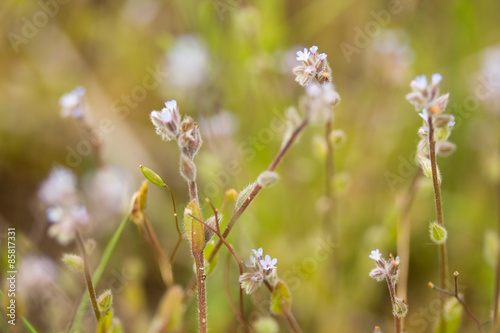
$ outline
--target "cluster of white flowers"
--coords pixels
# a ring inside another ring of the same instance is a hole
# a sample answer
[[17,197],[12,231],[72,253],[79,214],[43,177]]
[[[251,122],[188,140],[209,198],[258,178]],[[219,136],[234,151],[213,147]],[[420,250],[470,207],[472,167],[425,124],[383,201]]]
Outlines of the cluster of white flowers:
[[81,204],[78,191],[76,187],[77,183],[76,175],[69,169],[61,167],[54,167],[48,178],[42,182],[38,192],[38,197],[46,206],[46,216],[48,221],[52,224],[48,231],[49,236],[55,238],[60,244],[65,245],[69,244],[75,237],[77,227],[85,224],[89,221],[89,217],[86,206]]
[[270,255],[263,255],[263,249],[259,248],[258,250],[252,250],[253,254],[245,262],[246,267],[254,269],[254,272],[248,273],[244,273],[240,276],[239,280],[241,284],[241,288],[245,290],[247,294],[250,294],[256,290],[261,284],[264,279],[274,280],[276,277],[275,269],[277,269],[276,265],[277,261],[277,258],[272,259]]
[[85,115],[85,88],[80,86],[68,93],[66,93],[60,98],[59,103],[61,107],[61,117],[72,117],[78,119],[82,119]]
[[325,53],[317,54],[318,48],[317,46],[312,46],[309,50],[304,47],[304,51],[298,51],[297,54],[296,60],[303,63],[292,70],[296,77],[295,79],[301,86],[306,86],[313,81],[319,82],[320,84],[331,81],[331,70],[326,60],[327,56]]

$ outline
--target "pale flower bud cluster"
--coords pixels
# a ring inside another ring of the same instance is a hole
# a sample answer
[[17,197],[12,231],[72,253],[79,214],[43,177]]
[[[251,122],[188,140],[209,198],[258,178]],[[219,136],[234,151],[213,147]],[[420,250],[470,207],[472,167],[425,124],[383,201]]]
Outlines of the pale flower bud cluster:
[[53,237],[62,245],[67,245],[74,239],[77,227],[82,226],[88,223],[89,217],[86,206],[81,203],[80,194],[76,187],[77,183],[76,175],[71,170],[61,167],[54,167],[48,178],[43,181],[38,191],[38,197],[45,206],[46,219],[52,224],[48,230],[49,236]]
[[270,255],[263,255],[263,249],[259,248],[258,250],[252,250],[253,254],[245,262],[246,267],[255,269],[253,270],[255,271],[242,274],[239,279],[242,289],[244,289],[247,294],[253,293],[261,284],[263,280],[267,280],[274,284],[275,283],[271,281],[277,280],[276,271],[277,267],[275,266],[277,262],[277,258],[271,259]]
[[304,51],[298,51],[296,60],[303,63],[293,69],[293,74],[296,76],[295,79],[301,86],[306,86],[313,81],[316,81],[322,84],[326,82],[331,82],[331,70],[326,59],[327,55],[325,53],[317,54],[318,46],[313,46],[308,51],[305,47]]
[[422,111],[418,114],[423,118],[423,126],[417,131],[421,139],[417,146],[417,152],[416,159],[422,168],[425,175],[430,178],[432,177],[429,142],[429,122],[432,122],[434,133],[433,139],[436,143],[436,154],[443,156],[448,156],[455,150],[456,146],[452,143],[447,141],[450,135],[455,122],[452,115],[442,113],[445,109],[449,98],[449,94],[439,95],[439,84],[443,77],[437,73],[432,75],[431,83],[429,84],[425,75],[419,76],[412,81],[410,85],[413,91],[406,96],[407,101],[414,105],[417,111]]
[[66,93],[60,98],[59,103],[61,107],[61,116],[65,118],[66,117],[72,117],[76,119],[81,119],[85,117],[85,88],[80,86],[68,93]]
[[405,301],[396,297],[396,285],[398,280],[399,274],[399,257],[394,258],[391,254],[388,260],[383,259],[382,255],[378,249],[371,251],[369,258],[373,259],[376,263],[376,267],[370,271],[369,276],[380,282],[381,281],[386,280],[391,296],[393,312],[394,317],[405,317],[408,312],[408,307]]
[[156,133],[162,137],[165,141],[176,140],[181,151],[180,168],[181,175],[188,181],[194,181],[196,178],[196,167],[193,160],[202,144],[201,134],[198,124],[189,116],[185,116],[181,119],[176,100],[172,100],[165,103],[165,107],[160,111],[152,111],[150,117],[156,129]]

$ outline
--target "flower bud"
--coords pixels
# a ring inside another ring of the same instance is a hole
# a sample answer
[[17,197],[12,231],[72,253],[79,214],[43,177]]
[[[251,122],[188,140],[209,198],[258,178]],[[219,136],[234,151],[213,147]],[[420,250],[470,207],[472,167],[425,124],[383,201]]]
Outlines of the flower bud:
[[279,179],[279,175],[275,172],[266,170],[259,175],[257,179],[257,183],[262,187],[269,187],[275,184]]
[[334,130],[329,134],[329,138],[333,145],[337,146],[341,146],[342,145],[346,142],[347,138],[345,132],[341,130]]
[[436,222],[432,222],[430,225],[430,237],[433,242],[437,244],[443,244],[446,242],[447,236],[447,230]]
[[404,317],[407,315],[408,311],[408,306],[405,301],[398,298],[396,298],[396,300],[394,304],[393,305],[393,315],[397,317]]
[[436,154],[438,154],[442,156],[448,156],[452,154],[455,150],[457,147],[455,144],[447,141],[443,141],[445,142],[438,142],[436,145]]
[[84,270],[84,264],[83,260],[79,255],[71,254],[63,254],[62,260],[71,270],[79,272],[83,272]]
[[113,298],[111,290],[105,290],[98,298],[98,306],[101,311],[105,311],[111,307]]
[[183,154],[181,154],[180,165],[180,172],[183,177],[188,181],[195,181],[196,177],[196,167],[194,163],[190,158]]
[[380,268],[375,268],[370,271],[369,276],[373,278],[377,281],[379,282],[385,279],[386,273],[384,269]]
[[260,317],[252,325],[255,332],[256,333],[278,333],[279,331],[279,326],[275,319],[271,317]]
[[190,157],[191,159],[195,156],[202,144],[201,134],[199,128],[198,124],[194,122],[192,118],[188,116],[185,116],[181,124],[181,134],[179,140],[179,145],[183,153]]
[[253,191],[255,188],[257,184],[258,183],[250,183],[252,184],[248,185],[245,189],[240,192],[236,201],[235,206],[235,210],[238,210],[245,202],[249,196]]
[[252,293],[260,286],[263,279],[262,273],[258,272],[253,272],[255,273],[244,273],[239,277],[239,281],[241,285],[241,288],[244,289],[247,294],[251,294]]
[[454,117],[452,115],[448,114],[438,114],[440,115],[436,115],[433,119],[433,123],[436,129],[437,128],[443,128],[449,126],[450,123],[454,121]]

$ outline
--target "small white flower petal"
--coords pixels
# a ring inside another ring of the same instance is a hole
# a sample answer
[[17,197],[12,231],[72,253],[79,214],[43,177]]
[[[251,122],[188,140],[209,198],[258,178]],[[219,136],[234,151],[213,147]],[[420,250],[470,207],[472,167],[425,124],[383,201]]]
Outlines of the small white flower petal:
[[379,250],[380,249],[375,249],[377,250],[372,250],[370,256],[369,254],[369,258],[374,259],[372,260],[379,261],[381,259],[381,255],[382,255]]

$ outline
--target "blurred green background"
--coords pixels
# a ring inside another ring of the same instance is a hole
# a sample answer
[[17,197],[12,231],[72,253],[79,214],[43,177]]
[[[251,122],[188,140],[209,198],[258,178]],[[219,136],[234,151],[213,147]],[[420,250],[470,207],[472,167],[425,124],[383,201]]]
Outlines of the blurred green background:
[[[113,128],[102,135],[105,160],[120,172],[124,215],[131,195],[143,178],[138,167],[141,163],[155,169],[172,188],[180,211],[187,202],[187,188],[178,173],[178,153],[174,143],[161,141],[149,119],[149,112],[162,109],[164,101],[177,99],[181,114],[191,114],[204,128],[205,144],[197,158],[200,196],[221,205],[225,189],[242,190],[266,168],[280,147],[283,131],[272,130],[273,119],[298,102],[304,90],[294,80],[295,52],[316,44],[328,56],[334,82],[342,100],[335,113],[334,128],[346,131],[347,143],[335,151],[336,171],[340,173],[336,214],[340,231],[338,245],[326,255],[317,248],[329,240],[322,227],[320,201],[324,192],[324,157],[315,137],[324,133],[323,126],[309,126],[277,169],[282,179],[273,187],[263,191],[239,221],[229,240],[241,258],[258,248],[278,259],[278,273],[292,288],[294,314],[305,332],[371,332],[376,324],[386,333],[393,331],[391,308],[386,286],[367,277],[373,263],[367,256],[376,247],[386,256],[396,251],[398,211],[396,202],[405,193],[417,168],[413,160],[421,119],[404,98],[415,75],[442,73],[442,92],[450,92],[449,112],[455,116],[457,123],[450,139],[459,148],[451,157],[440,158],[445,222],[449,232],[448,246],[450,271],[460,270],[459,285],[472,311],[482,321],[487,321],[492,307],[498,207],[500,83],[499,1],[441,1],[213,0],[189,1],[25,1],[3,0],[0,6],[0,223],[2,236],[9,225],[17,227],[19,264],[26,258],[49,258],[55,275],[47,298],[19,289],[24,301],[18,311],[43,332],[62,332],[69,323],[84,291],[84,280],[61,264],[60,254],[78,251],[73,245],[62,247],[46,235],[47,224],[35,191],[54,165],[64,165],[77,172],[82,189],[97,167],[94,155],[81,156],[81,161],[68,160],[68,149],[76,150],[85,138],[74,120],[60,117],[59,97],[77,86],[85,86],[93,124],[109,118]],[[111,288],[115,294],[115,311],[129,332],[145,331],[165,290],[155,262],[132,223],[126,229],[98,290]],[[438,283],[437,249],[428,238],[428,223],[435,218],[432,189],[428,181],[421,181],[411,209],[411,247],[407,303],[410,309],[406,326],[410,332],[429,332],[434,322],[433,305],[439,295],[427,287],[428,280]],[[221,251],[218,270],[208,280],[209,327],[212,332],[237,332],[237,322],[223,293],[225,251]],[[170,254],[177,240],[168,192],[150,186],[147,210],[165,251]],[[115,212],[99,220],[87,233],[99,244],[92,258],[94,265],[122,215]],[[244,299],[249,319],[268,315],[268,291],[264,290]],[[174,265],[176,281],[185,286],[191,278],[192,261],[185,243]],[[195,303],[188,304],[184,331],[196,332]],[[237,298],[237,266],[231,263],[231,293]],[[474,332],[474,323],[464,315],[460,332]],[[228,173],[229,162],[242,166],[238,172]],[[99,193],[85,191],[88,203]],[[284,322],[277,317],[282,331],[288,331]],[[158,82],[147,81],[153,71]],[[89,332],[94,325],[89,311]]]

